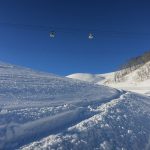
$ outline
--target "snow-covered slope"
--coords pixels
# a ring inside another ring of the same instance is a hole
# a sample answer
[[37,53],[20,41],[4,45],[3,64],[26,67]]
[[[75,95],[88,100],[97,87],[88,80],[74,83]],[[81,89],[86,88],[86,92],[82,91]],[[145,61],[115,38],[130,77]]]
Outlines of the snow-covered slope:
[[148,64],[150,67],[150,62],[149,62],[135,70],[128,74],[123,77],[122,81],[116,82],[114,81],[114,77],[116,72],[109,73],[103,74],[97,74],[93,75],[93,74],[78,73],[66,76],[69,78],[81,80],[98,84],[99,85],[105,85],[116,88],[127,90],[144,94],[150,95],[150,76],[149,74],[147,78],[142,78],[144,79],[140,80],[139,74],[143,72],[143,71],[146,67]]
[[[37,71],[8,64],[0,63],[0,149],[5,150],[21,149],[28,150],[71,150],[110,150],[114,149],[119,150],[139,150],[143,149],[148,150],[150,149],[150,98],[143,95],[140,95],[111,88],[101,85],[71,79]],[[108,74],[103,76],[106,77],[111,76]]]
[[[99,98],[108,88],[106,87],[94,85],[93,84],[79,81],[74,81],[70,79],[64,77],[60,77],[52,74],[45,73],[34,71],[33,70],[12,65],[3,63],[0,63],[0,97],[1,99],[12,100],[44,100],[50,100],[54,102],[57,100],[74,100],[83,99],[87,97],[94,100]],[[110,90],[110,94],[112,92],[113,95],[114,90]]]
[[64,131],[53,134],[43,139],[25,146],[20,149],[27,150],[45,149],[64,150],[71,150],[69,149],[76,150],[150,150],[150,98],[131,93],[124,93],[119,97],[111,101],[104,104],[91,105],[87,107],[86,115],[88,113],[92,114],[87,118],[78,123],[72,125],[67,128]]
[[[8,149],[13,146],[16,147],[22,144],[28,142],[26,141],[22,142],[24,138],[32,141],[35,137],[36,134],[38,139],[39,138],[45,135],[46,131],[48,134],[55,126],[56,120],[67,117],[65,122],[59,122],[60,126],[64,126],[72,122],[72,120],[76,119],[81,110],[75,105],[87,105],[96,101],[104,101],[115,97],[120,93],[116,90],[104,86],[100,86],[85,82],[72,80],[65,77],[61,77],[51,74],[34,71],[30,69],[16,66],[10,64],[0,63],[0,136],[0,149],[8,147]],[[49,129],[49,124],[52,124],[52,129]],[[12,143],[14,144],[18,142],[17,146],[12,145]],[[53,116],[57,116],[54,119]],[[59,125],[57,128],[60,128]],[[66,120],[70,117],[70,119]],[[49,132],[46,130],[50,130]],[[41,125],[43,128],[42,130]],[[35,130],[34,132],[33,127]]]
[[100,74],[96,74],[84,73],[76,73],[66,76],[67,78],[76,79],[82,81],[91,82],[92,83],[101,84],[99,85],[104,84],[106,83],[104,82],[107,82],[109,80],[113,80],[115,72],[111,72],[113,73]]
[[69,78],[76,79],[84,81],[92,82],[93,83],[98,83],[96,82],[103,81],[105,79],[105,75],[104,77],[101,75],[92,74],[84,73],[76,73],[74,74],[66,76]]

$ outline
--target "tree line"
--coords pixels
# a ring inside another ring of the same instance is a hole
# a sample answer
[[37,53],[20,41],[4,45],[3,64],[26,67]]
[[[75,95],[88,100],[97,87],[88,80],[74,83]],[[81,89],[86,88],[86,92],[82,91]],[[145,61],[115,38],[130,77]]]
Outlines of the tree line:
[[[148,61],[150,61],[150,51],[147,52],[140,56],[136,57],[130,59],[120,67],[119,71],[117,71],[114,75],[114,81],[116,82],[120,82],[124,80],[125,80],[125,76],[130,73],[139,68],[140,68],[140,71],[137,72],[137,74],[140,80],[143,80],[145,78],[149,78],[150,74],[150,66],[149,64],[145,65]],[[144,64],[145,66],[146,67],[142,67]]]

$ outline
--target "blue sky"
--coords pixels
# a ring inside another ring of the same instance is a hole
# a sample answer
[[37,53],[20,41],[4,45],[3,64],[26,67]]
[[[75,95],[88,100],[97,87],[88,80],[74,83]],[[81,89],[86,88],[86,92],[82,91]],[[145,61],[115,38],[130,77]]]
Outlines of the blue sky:
[[[121,64],[130,58],[141,54],[150,49],[150,8],[149,10],[150,2],[145,0],[140,1],[128,0],[124,1],[120,0],[70,0],[17,0],[9,1],[7,0],[0,0],[0,60],[3,61],[19,65],[30,67],[37,70],[45,71],[61,75],[66,75],[77,72],[102,73],[108,72],[116,70],[119,66]],[[50,30],[54,30],[57,36],[53,39],[48,38]],[[95,37],[92,41],[87,38],[89,32],[94,33]],[[39,26],[46,27],[54,27],[49,29],[41,30]],[[32,27],[26,27],[26,25],[32,25]],[[5,25],[2,23],[8,23],[9,25]],[[17,24],[14,26],[11,24]]]

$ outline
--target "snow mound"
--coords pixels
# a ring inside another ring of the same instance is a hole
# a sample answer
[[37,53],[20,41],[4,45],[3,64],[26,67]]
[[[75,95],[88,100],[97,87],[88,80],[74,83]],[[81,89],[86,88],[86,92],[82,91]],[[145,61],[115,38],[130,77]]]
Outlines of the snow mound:
[[104,77],[92,74],[84,73],[76,73],[74,74],[66,76],[69,78],[76,79],[84,81],[91,82],[95,83],[104,79]]

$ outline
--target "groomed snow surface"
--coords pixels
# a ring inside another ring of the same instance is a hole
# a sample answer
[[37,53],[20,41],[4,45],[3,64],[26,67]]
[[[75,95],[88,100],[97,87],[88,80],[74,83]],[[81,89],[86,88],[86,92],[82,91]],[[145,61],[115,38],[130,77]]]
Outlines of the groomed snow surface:
[[150,150],[150,98],[144,95],[124,91],[111,88],[101,85],[75,80],[35,71],[29,69],[11,65],[9,64],[1,63],[0,66],[0,149],[5,150],[21,149],[26,150],[95,150]]

